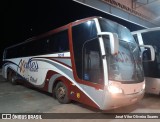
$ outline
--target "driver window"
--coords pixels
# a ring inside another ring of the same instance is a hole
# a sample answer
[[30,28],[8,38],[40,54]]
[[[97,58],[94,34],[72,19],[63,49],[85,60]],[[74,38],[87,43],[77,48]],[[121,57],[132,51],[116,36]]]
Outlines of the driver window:
[[96,39],[90,40],[85,43],[83,47],[83,73],[82,72],[83,76],[83,80],[96,83],[103,84],[103,73],[102,60],[101,56],[99,43],[97,37]]

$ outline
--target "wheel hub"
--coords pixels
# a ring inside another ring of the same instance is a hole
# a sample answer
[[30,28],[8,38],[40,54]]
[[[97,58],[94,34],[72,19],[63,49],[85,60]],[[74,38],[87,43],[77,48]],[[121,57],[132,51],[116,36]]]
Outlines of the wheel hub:
[[61,100],[62,99],[64,98],[66,93],[65,94],[65,90],[64,87],[59,87],[58,90],[58,96]]

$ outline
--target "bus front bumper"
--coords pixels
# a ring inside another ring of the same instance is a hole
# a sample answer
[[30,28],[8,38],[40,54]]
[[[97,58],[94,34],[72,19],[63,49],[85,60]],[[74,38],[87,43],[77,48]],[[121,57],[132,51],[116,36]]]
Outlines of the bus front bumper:
[[114,94],[108,93],[108,94],[105,98],[104,102],[104,106],[100,109],[105,110],[113,109],[125,106],[133,104],[139,101],[143,98],[144,94],[144,90],[143,90],[139,92],[138,93],[125,95],[126,94]]

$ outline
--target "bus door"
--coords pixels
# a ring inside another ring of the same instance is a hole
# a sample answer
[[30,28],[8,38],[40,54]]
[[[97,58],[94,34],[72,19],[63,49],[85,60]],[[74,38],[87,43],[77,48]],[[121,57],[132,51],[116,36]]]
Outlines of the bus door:
[[82,57],[83,55],[82,62],[83,62],[82,69],[83,80],[87,82],[92,82],[90,83],[95,84],[98,86],[96,87],[90,87],[86,85],[84,88],[94,99],[97,103],[102,104],[104,96],[104,90],[98,87],[99,85],[104,86],[104,78],[103,69],[101,53],[98,39],[97,38],[87,41],[84,43],[82,53],[83,51]]

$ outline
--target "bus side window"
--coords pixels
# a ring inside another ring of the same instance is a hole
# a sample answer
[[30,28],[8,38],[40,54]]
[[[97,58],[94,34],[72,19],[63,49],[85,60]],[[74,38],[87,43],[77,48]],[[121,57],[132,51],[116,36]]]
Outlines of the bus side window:
[[82,52],[84,52],[84,50],[82,49],[84,45],[84,44],[86,41],[97,37],[97,31],[95,22],[91,20],[92,21],[88,21],[86,22],[72,27],[72,35],[73,49],[75,64],[76,72],[79,79],[83,79],[82,68],[83,68],[82,60],[83,56]]
[[66,30],[55,34],[50,37],[50,42],[47,44],[49,44],[48,48],[49,46],[49,52],[51,53],[62,52],[69,51],[69,46],[68,31]]

